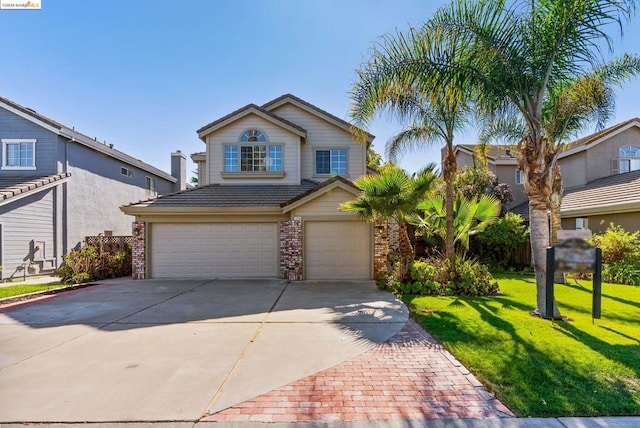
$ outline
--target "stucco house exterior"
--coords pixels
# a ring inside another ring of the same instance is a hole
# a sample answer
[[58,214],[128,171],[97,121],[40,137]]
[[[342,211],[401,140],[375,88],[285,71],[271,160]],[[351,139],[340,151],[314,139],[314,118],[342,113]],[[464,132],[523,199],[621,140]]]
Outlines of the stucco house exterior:
[[102,234],[131,235],[131,220],[118,209],[123,204],[145,199],[158,194],[167,194],[186,187],[186,156],[178,152],[172,155],[173,176],[90,137],[10,100],[0,97],[0,263],[2,267],[2,280],[55,270],[61,264],[63,255],[83,242],[85,236]]
[[[191,156],[198,166],[199,184],[196,188],[122,207],[123,212],[134,216],[134,278],[212,277],[277,277],[291,280],[314,279],[367,279],[374,277],[374,240],[380,240],[384,226],[374,239],[374,226],[358,219],[354,214],[339,211],[340,204],[354,198],[359,192],[351,182],[366,173],[366,145],[353,141],[351,124],[291,94],[286,94],[261,105],[249,104],[202,127],[197,132],[206,149]],[[375,136],[366,134],[369,144]]]
[[[630,231],[640,230],[640,118],[632,118],[565,145],[563,152],[559,154],[558,160],[563,178],[564,194],[561,207],[562,225],[563,229],[589,229],[595,232],[603,232],[611,222],[621,226]],[[515,150],[504,146],[489,146],[487,153],[488,166],[498,177],[498,181],[508,183],[512,189],[515,201],[507,208],[528,218],[528,200],[524,193],[523,178],[518,166]],[[459,166],[472,165],[474,156],[474,145],[458,145],[455,150]]]

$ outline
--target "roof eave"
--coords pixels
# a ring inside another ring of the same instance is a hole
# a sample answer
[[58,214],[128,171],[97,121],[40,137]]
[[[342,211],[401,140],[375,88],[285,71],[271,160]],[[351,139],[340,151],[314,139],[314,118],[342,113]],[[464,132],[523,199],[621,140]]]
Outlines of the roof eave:
[[298,129],[279,119],[270,114],[266,114],[254,106],[250,106],[229,117],[224,120],[209,126],[205,126],[197,131],[199,138],[204,142],[206,142],[206,136],[250,114],[254,114],[289,131],[303,138],[307,139],[307,134],[306,130]]
[[603,215],[634,212],[640,211],[640,201],[629,201],[631,202],[616,203],[598,206],[583,208],[561,209],[561,217],[573,217],[593,215]]

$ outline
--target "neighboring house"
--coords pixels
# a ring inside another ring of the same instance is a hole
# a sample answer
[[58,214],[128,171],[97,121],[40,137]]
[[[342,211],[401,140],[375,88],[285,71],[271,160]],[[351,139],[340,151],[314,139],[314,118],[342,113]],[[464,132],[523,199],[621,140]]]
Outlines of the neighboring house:
[[72,249],[80,246],[85,236],[102,234],[131,235],[131,221],[118,209],[122,204],[176,191],[185,188],[185,176],[186,156],[178,152],[172,154],[172,167],[175,177],[87,136],[7,99],[0,97],[0,261],[3,279],[55,270],[62,263],[62,256]]
[[[612,221],[630,231],[640,230],[640,118],[633,118],[565,145],[558,158],[565,191],[561,207],[562,225],[564,229],[590,229],[595,232],[603,232]],[[487,156],[489,168],[496,173],[500,182],[505,182],[511,185],[515,201],[507,208],[528,217],[527,197],[524,193],[523,180],[513,149],[497,146],[489,146]],[[473,164],[474,145],[460,145],[455,148],[459,166]]]
[[[354,198],[359,192],[351,182],[366,173],[366,145],[353,141],[351,124],[297,97],[286,94],[261,106],[250,104],[204,126],[196,132],[206,147],[205,151],[191,155],[198,168],[198,188],[123,207],[123,212],[134,216],[134,278],[212,277],[278,277],[292,280],[311,279],[355,279],[372,278],[374,273],[374,227],[339,209],[340,204]],[[369,144],[375,136],[366,133]]]

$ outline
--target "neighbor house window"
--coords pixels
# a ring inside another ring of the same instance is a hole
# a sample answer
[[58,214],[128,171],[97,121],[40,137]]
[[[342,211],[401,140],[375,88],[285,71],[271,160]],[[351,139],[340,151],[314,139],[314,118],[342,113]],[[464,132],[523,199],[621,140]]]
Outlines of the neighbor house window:
[[125,167],[121,167],[121,175],[128,177],[133,177],[133,171]]
[[315,171],[317,175],[347,175],[347,149],[334,149],[332,150],[316,150],[315,155]]
[[576,218],[576,230],[587,229],[588,229],[588,218]]
[[35,158],[36,153],[35,151],[36,139],[2,139],[2,169],[12,170],[13,169],[36,169]]
[[622,173],[638,170],[640,170],[640,148],[632,146],[627,146],[619,149],[619,172]]
[[515,184],[518,185],[524,185],[525,178],[524,175],[523,171],[519,169],[517,169],[515,173]]
[[156,180],[153,178],[149,177],[145,177],[145,187],[148,195],[149,194],[156,194]]
[[282,146],[278,145],[268,144],[267,136],[263,132],[256,130],[248,130],[240,137],[240,143],[236,145],[226,145],[224,149],[224,172],[283,172]]

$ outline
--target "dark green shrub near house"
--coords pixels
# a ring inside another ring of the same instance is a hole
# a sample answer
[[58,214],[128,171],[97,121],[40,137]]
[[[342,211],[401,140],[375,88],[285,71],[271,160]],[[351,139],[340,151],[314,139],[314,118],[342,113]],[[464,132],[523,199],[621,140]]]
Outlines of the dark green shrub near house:
[[63,282],[72,283],[85,283],[85,282],[131,275],[131,267],[132,261],[131,248],[128,244],[125,251],[114,254],[106,252],[100,253],[96,247],[89,245],[80,249],[72,251],[64,257],[64,264],[58,271],[58,275]]
[[475,261],[467,259],[457,259],[455,269],[452,269],[450,260],[445,258],[432,258],[423,260],[414,261],[410,267],[411,282],[394,284],[394,288],[399,292],[404,294],[427,295],[452,295],[485,296],[498,294],[498,284],[493,278],[487,267]]
[[495,270],[523,269],[527,266],[520,266],[515,260],[514,255],[519,248],[529,242],[529,231],[524,223],[524,219],[518,214],[508,212],[503,216],[490,225],[483,231],[471,237],[470,244],[470,254]]
[[620,226],[611,223],[603,234],[595,234],[590,240],[590,244],[594,246],[602,249],[603,263],[607,264],[619,262],[636,263],[640,261],[640,232],[628,232]]

